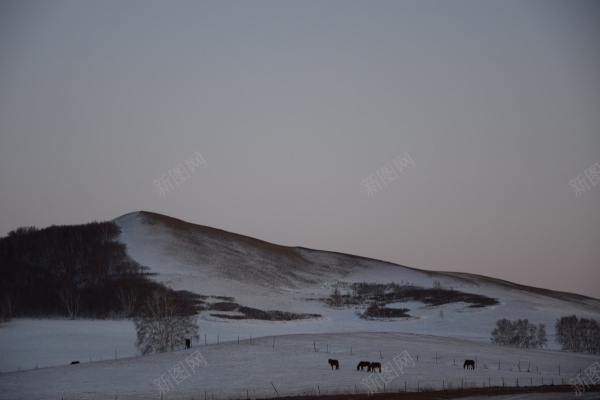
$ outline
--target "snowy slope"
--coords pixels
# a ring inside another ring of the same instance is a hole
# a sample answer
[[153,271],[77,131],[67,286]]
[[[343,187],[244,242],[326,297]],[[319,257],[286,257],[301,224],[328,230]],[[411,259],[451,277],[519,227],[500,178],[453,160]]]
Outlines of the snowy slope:
[[[322,314],[321,319],[282,323],[279,328],[280,333],[312,333],[374,331],[409,332],[475,339],[487,342],[496,320],[526,318],[533,322],[546,324],[550,348],[554,347],[553,327],[557,318],[569,314],[600,319],[600,300],[577,295],[527,287],[500,280],[467,274],[424,271],[375,260],[342,254],[281,246],[211,228],[191,224],[161,215],[143,212],[126,214],[116,220],[122,230],[120,240],[126,244],[130,255],[139,262],[159,274],[156,279],[176,289],[183,289],[206,295],[232,296],[242,305],[265,309]],[[388,283],[392,282],[431,287],[438,280],[443,286],[470,293],[481,294],[498,299],[500,305],[479,309],[468,308],[465,304],[450,304],[438,307],[428,307],[421,303],[399,304],[394,306],[409,308],[414,319],[387,322],[362,320],[353,309],[334,310],[313,299],[331,294],[332,288],[337,284],[344,292],[344,286],[353,282]],[[256,335],[272,335],[271,331],[262,324],[251,321],[230,321],[209,317],[206,313],[202,315],[201,329],[210,335],[218,335],[225,340],[234,340],[241,331]]]
[[[127,399],[160,398],[160,389],[153,383],[162,378],[166,382],[163,392],[165,398],[204,398],[205,392],[208,398],[218,399],[256,397],[276,397],[275,388],[281,396],[324,393],[348,393],[376,391],[389,391],[467,387],[533,385],[566,383],[599,359],[593,356],[544,350],[511,349],[487,344],[433,336],[392,333],[347,333],[311,335],[303,334],[272,337],[195,347],[191,349],[156,355],[10,373],[0,375],[0,399],[34,399],[63,398],[93,399],[110,398]],[[360,360],[379,361],[388,373],[381,375],[355,370]],[[474,371],[462,369],[462,361],[466,358],[477,359],[477,367]],[[330,357],[340,361],[340,370],[331,370],[327,362]],[[562,394],[571,397],[572,393]]]

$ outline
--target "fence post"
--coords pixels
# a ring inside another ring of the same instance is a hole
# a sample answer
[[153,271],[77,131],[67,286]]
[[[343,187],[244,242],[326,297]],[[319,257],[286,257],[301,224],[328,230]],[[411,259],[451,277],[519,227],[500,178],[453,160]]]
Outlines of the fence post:
[[278,392],[273,383],[272,381],[271,383],[278,397],[280,397]]

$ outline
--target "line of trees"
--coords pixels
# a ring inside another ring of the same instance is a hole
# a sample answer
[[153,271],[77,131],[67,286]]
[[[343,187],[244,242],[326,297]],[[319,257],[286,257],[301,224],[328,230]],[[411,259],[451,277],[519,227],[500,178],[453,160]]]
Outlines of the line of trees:
[[600,326],[596,320],[583,318],[578,319],[576,315],[565,316],[557,320],[555,325],[556,335],[556,342],[561,345],[562,349],[574,352],[586,352],[592,354],[596,354],[600,353]]
[[497,320],[495,328],[491,331],[491,341],[495,344],[527,348],[541,348],[547,344],[545,325],[541,323],[537,325],[531,323],[526,319],[520,319],[512,321],[505,318]]
[[[120,230],[115,222],[93,222],[84,225],[56,226],[40,229],[34,227],[20,228],[0,239],[0,311],[2,320],[9,320],[13,317],[46,317],[67,316],[72,319],[80,317],[95,318],[105,318],[132,317],[139,313],[146,300],[156,292],[166,291],[166,287],[151,280],[147,269],[129,257],[125,245],[117,240]],[[174,292],[173,296],[189,299],[189,293]]]

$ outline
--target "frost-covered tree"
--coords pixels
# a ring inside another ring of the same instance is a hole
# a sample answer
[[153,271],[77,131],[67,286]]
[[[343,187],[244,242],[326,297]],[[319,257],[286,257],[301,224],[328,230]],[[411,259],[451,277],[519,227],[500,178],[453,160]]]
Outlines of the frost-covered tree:
[[198,339],[198,328],[195,315],[186,306],[184,301],[171,292],[167,293],[156,291],[152,296],[148,298],[140,314],[133,319],[137,333],[137,340],[136,345],[139,349],[142,355],[153,353],[160,353],[184,347],[186,338],[191,338]]
[[556,342],[561,345],[563,350],[569,350],[575,352],[579,352],[581,348],[581,344],[579,335],[577,329],[578,319],[576,315],[562,317],[558,320],[555,325],[556,335]]
[[582,341],[582,350],[591,354],[595,354],[600,353],[600,326],[596,320],[592,319],[588,319],[582,318],[580,321],[581,325],[581,329],[580,329]]
[[496,344],[505,345],[511,345],[511,343],[513,336],[514,327],[511,321],[505,318],[496,321],[496,327],[492,330],[491,335],[491,339],[492,343]]
[[513,346],[525,348],[536,348],[545,346],[547,342],[545,328],[544,324],[535,325],[526,319],[520,319],[513,322],[505,318],[497,321],[496,326],[491,333],[491,341],[496,344]]
[[537,340],[538,347],[542,348],[547,345],[547,339],[546,335],[545,324],[540,323],[539,325],[538,323],[537,337],[536,342]]
[[563,350],[575,352],[587,352],[591,354],[596,354],[600,352],[600,326],[596,320],[584,318],[578,319],[576,315],[562,317],[557,320],[555,327],[556,331],[556,342],[560,344]]

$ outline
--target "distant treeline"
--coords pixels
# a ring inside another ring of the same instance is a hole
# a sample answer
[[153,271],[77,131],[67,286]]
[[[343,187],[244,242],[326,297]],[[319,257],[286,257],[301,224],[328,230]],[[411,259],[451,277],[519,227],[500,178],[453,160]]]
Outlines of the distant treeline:
[[180,297],[186,305],[186,312],[194,312],[195,296],[187,292],[175,292],[149,279],[148,268],[142,266],[128,256],[125,245],[115,240],[121,231],[115,222],[94,222],[82,225],[56,226],[40,229],[34,227],[20,228],[0,239],[0,312],[4,321],[13,317],[49,317],[60,316],[94,318],[134,317],[146,300],[156,292]]
[[[388,308],[388,304],[418,301],[430,306],[439,306],[452,303],[463,302],[469,304],[468,308],[480,308],[499,304],[497,299],[478,294],[467,293],[448,288],[444,288],[439,281],[435,281],[433,287],[429,288],[414,285],[390,283],[386,284],[363,282],[349,284],[346,293],[342,294],[336,285],[329,296],[320,299],[327,305],[334,308],[367,307],[365,311],[361,314],[361,318],[368,319],[381,319],[410,318],[409,309],[405,308]],[[443,319],[443,310],[440,315]]]

